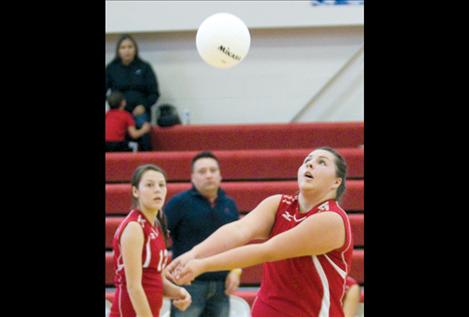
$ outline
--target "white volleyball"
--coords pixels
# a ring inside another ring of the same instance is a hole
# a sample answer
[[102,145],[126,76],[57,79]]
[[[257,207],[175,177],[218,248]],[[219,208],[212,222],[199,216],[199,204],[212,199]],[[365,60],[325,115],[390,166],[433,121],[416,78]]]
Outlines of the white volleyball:
[[224,69],[232,67],[240,63],[245,58],[249,51],[251,38],[248,28],[242,20],[233,14],[225,13],[217,13],[206,18],[201,24],[198,29],[196,37],[196,46],[199,54],[204,61],[208,64],[215,67]]

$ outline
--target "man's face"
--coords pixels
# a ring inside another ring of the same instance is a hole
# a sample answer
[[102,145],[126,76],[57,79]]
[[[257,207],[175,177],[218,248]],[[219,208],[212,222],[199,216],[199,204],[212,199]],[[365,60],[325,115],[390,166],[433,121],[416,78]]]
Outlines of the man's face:
[[194,162],[191,178],[192,182],[198,191],[203,194],[209,192],[216,192],[220,186],[222,180],[220,171],[219,166],[216,160],[212,158],[201,158]]

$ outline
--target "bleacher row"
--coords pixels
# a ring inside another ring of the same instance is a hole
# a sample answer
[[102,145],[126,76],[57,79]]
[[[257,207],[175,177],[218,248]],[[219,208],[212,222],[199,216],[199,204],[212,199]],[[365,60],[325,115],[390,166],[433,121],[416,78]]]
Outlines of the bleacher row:
[[[308,153],[317,146],[330,146],[338,150],[346,160],[349,168],[346,193],[341,204],[350,216],[354,241],[353,261],[350,275],[363,286],[364,282],[364,150],[362,146],[364,142],[364,122],[344,122],[342,123],[305,123],[283,124],[231,125],[192,125],[167,128],[154,127],[152,132],[153,152],[131,153],[106,153],[106,201],[106,298],[111,299],[113,295],[113,283],[112,238],[117,227],[128,212],[131,204],[130,178],[136,167],[142,164],[151,163],[161,166],[167,173],[168,188],[167,201],[175,194],[190,188],[191,159],[200,150],[211,150],[219,158],[223,180],[222,187],[228,195],[235,199],[242,216],[251,210],[267,196],[280,193],[293,194],[297,192],[296,174],[299,167]],[[244,270],[241,281],[241,287],[235,294],[242,297],[252,304],[262,276],[262,264]],[[365,294],[362,289],[362,301]]]

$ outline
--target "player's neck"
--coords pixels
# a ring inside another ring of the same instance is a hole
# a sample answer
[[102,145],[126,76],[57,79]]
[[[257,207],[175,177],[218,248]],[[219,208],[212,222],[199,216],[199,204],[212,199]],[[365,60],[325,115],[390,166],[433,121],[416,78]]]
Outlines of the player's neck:
[[155,220],[157,216],[158,212],[158,210],[150,210],[142,208],[139,209],[144,216],[151,224],[155,224]]
[[334,199],[334,193],[328,193],[320,195],[311,193],[301,193],[301,191],[298,197],[299,205],[299,209],[300,213],[305,213],[309,211],[314,207],[325,201],[332,199]]

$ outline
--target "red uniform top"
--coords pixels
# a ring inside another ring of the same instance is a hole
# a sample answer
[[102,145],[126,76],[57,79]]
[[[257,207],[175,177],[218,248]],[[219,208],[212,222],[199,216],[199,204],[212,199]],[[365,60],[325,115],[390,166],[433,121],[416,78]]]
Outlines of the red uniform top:
[[110,317],[135,317],[136,315],[129,297],[126,286],[126,280],[124,266],[120,248],[120,237],[127,224],[131,222],[136,222],[140,224],[143,230],[144,236],[144,244],[142,252],[142,285],[154,317],[159,317],[159,313],[163,302],[163,288],[161,272],[167,264],[168,258],[168,252],[166,248],[162,232],[160,228],[151,224],[138,209],[134,209],[129,214],[122,222],[117,229],[113,239],[114,261],[115,275],[114,282],[116,287],[116,291],[111,309]]
[[346,277],[350,269],[353,249],[351,232],[349,220],[345,212],[335,200],[328,200],[313,208],[305,214],[300,214],[298,206],[298,196],[283,195],[276,214],[276,218],[270,237],[274,236],[293,228],[308,217],[317,213],[327,211],[339,214],[343,219],[345,226],[345,242],[342,247],[325,254],[313,256],[304,256],[266,263],[263,266],[263,276],[260,289],[253,307],[252,317],[343,317],[342,301],[344,294]]
[[125,110],[115,109],[111,109],[106,113],[105,122],[105,142],[118,142],[125,141],[125,137],[129,126],[135,126],[135,122],[131,114]]

